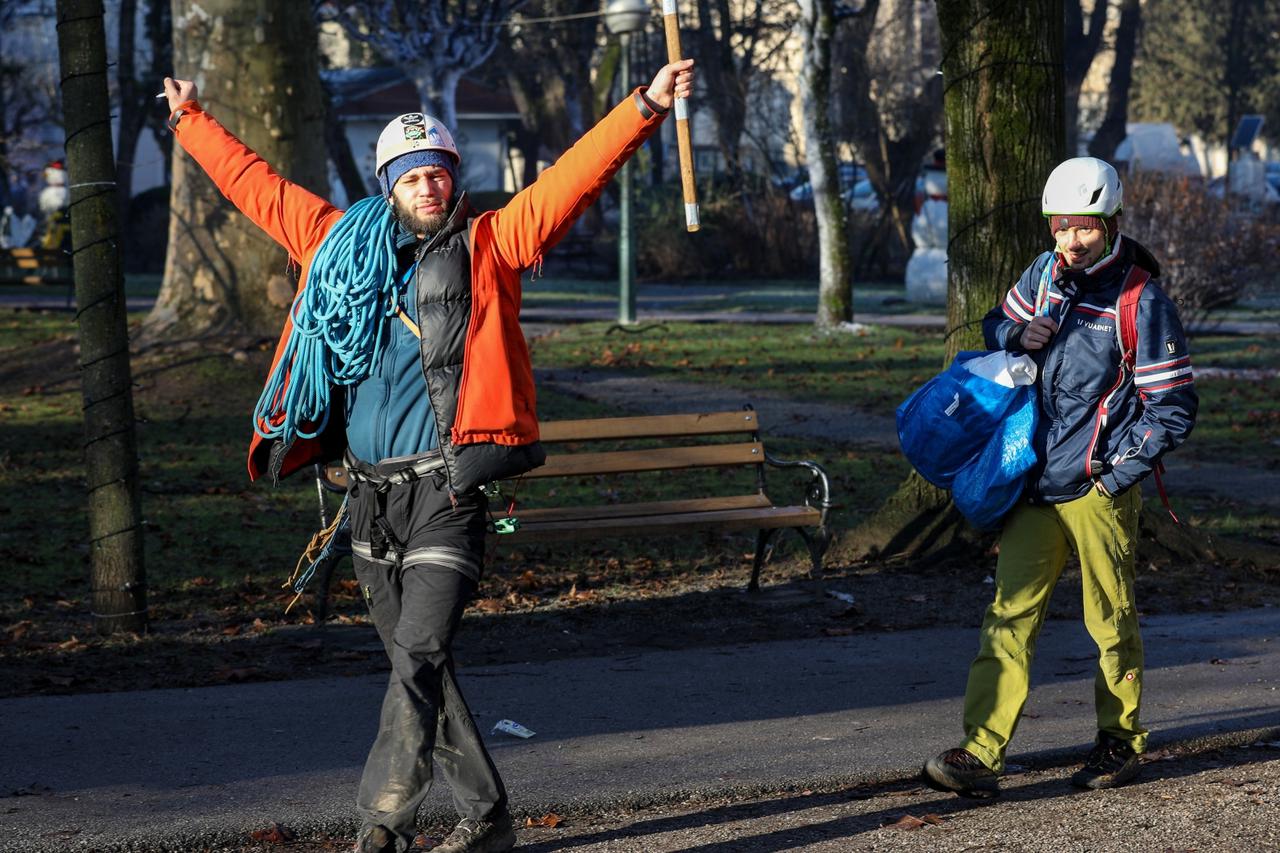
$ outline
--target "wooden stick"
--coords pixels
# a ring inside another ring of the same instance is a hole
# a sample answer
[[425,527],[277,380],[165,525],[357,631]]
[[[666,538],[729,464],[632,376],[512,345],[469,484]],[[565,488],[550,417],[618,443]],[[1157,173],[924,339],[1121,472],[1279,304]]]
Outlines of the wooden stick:
[[[696,232],[700,227],[687,99],[678,97],[674,101],[674,107],[687,231]],[[669,63],[680,62],[683,58],[681,47],[677,7],[677,0],[663,0],[663,13]]]

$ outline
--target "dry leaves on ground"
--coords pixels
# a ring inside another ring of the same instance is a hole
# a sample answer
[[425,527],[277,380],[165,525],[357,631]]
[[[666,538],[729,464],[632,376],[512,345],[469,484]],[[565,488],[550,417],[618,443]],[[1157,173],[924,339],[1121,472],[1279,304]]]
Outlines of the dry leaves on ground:
[[881,825],[890,828],[905,830],[921,829],[927,826],[934,826],[941,825],[943,821],[941,817],[931,813],[919,818],[909,814],[904,815],[896,821],[890,822]]

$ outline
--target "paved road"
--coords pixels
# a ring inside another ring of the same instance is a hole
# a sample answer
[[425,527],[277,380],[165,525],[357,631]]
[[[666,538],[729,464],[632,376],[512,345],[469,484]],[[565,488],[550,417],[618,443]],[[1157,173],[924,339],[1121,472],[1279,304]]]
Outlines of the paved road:
[[[707,797],[812,786],[898,779],[914,774],[924,757],[954,743],[965,670],[976,643],[975,630],[949,628],[529,663],[467,670],[461,677],[482,728],[509,717],[538,732],[532,740],[490,737],[518,814],[679,802],[692,793]],[[89,850],[188,850],[244,839],[246,833],[276,821],[304,832],[352,832],[354,824],[351,802],[363,757],[376,724],[382,676],[187,689],[0,700],[0,851]],[[1145,722],[1153,731],[1153,747],[1204,738],[1243,742],[1280,735],[1280,612],[1268,609],[1224,615],[1158,616],[1145,620],[1148,664]],[[1091,643],[1078,623],[1049,623],[1041,637],[1035,687],[1010,762],[1031,768],[1082,753],[1093,736]],[[430,816],[443,819],[451,808],[440,789],[428,801]]]
[[[730,302],[729,288],[717,288],[712,285],[652,285],[644,288],[637,305],[637,322],[751,323],[793,325],[812,325],[816,316],[810,312],[712,310],[690,309],[682,303],[692,300],[704,302],[720,293],[726,294],[726,302]],[[521,322],[527,324],[599,322],[616,320],[617,308],[606,304],[588,303],[583,305],[524,306],[521,312]],[[935,313],[886,314],[859,312],[855,318],[859,324],[898,326],[909,328],[941,328],[945,326],[945,314],[940,307]],[[1210,323],[1191,324],[1189,330],[1196,333],[1239,335],[1280,335],[1280,323],[1269,321],[1215,321]],[[66,296],[13,294],[0,294],[0,307],[52,310],[74,310],[74,304]],[[154,303],[154,298],[132,297],[126,300],[128,311],[150,310]]]

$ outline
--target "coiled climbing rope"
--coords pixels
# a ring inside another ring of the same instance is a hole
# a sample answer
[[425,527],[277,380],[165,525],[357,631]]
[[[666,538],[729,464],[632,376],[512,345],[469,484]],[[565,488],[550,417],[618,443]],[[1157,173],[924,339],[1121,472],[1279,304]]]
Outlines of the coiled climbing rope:
[[267,382],[254,411],[254,430],[265,439],[312,438],[320,434],[328,423],[331,385],[353,385],[365,378],[380,358],[386,337],[386,317],[394,315],[397,306],[396,285],[395,220],[390,207],[381,196],[368,197],[352,205],[327,234],[313,258],[306,285],[291,307],[292,327],[284,349]]

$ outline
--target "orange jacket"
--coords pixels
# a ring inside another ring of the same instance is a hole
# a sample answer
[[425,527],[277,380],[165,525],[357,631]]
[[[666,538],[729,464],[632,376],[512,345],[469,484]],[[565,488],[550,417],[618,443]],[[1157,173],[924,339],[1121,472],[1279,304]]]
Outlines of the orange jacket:
[[[456,414],[451,437],[454,444],[490,443],[520,446],[538,441],[534,383],[528,351],[520,324],[521,274],[562,238],[579,215],[599,196],[614,174],[656,129],[664,116],[646,109],[638,91],[623,101],[502,209],[481,214],[473,221],[470,232],[472,308]],[[307,190],[278,176],[266,163],[204,111],[195,100],[179,106],[182,113],[175,127],[175,137],[236,207],[288,251],[301,268],[299,291],[305,286],[315,252],[343,211]],[[319,438],[296,440],[279,464],[280,477],[332,454],[332,439],[325,448]],[[255,432],[249,448],[248,469],[252,480],[265,471],[272,445]],[[288,316],[271,365],[274,370],[293,326]]]

